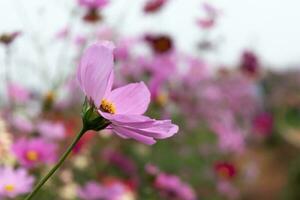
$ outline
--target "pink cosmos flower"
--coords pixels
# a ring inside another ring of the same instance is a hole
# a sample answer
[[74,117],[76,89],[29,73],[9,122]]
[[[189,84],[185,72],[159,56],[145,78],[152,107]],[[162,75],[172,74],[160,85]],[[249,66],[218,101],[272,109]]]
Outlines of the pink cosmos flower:
[[118,167],[119,169],[129,175],[135,175],[137,172],[137,168],[135,164],[131,159],[120,153],[116,151],[108,150],[107,150],[103,152],[103,159],[106,161],[112,166]]
[[78,194],[81,199],[86,200],[97,200],[101,199],[106,200],[115,200],[122,199],[121,197],[123,193],[124,193],[126,188],[125,189],[123,185],[117,183],[109,185],[102,185],[96,182],[92,181],[91,181],[86,184],[86,185],[79,189]]
[[10,167],[1,167],[0,170],[0,199],[7,198],[15,198],[19,195],[21,195],[30,192],[31,189],[34,181],[34,177],[28,175],[27,171],[26,170],[21,168],[19,169],[14,169]]
[[144,8],[144,12],[147,13],[154,13],[158,11],[164,6],[167,1],[168,0],[148,0],[145,5]]
[[41,139],[37,138],[39,139],[29,139],[31,140],[24,139],[20,139],[13,144],[12,146],[12,150],[16,156],[21,165],[22,165],[29,168],[35,167],[38,165],[43,163],[50,164],[54,163],[56,160],[56,145],[53,144],[45,141],[46,140]]
[[223,152],[230,152],[241,153],[244,151],[245,147],[245,137],[244,130],[241,130],[237,125],[233,117],[231,112],[220,112],[220,116],[224,118],[211,123],[211,126],[212,130],[216,133],[218,137],[219,149]]
[[13,128],[17,131],[21,133],[29,133],[33,132],[34,128],[34,126],[32,122],[28,119],[22,116],[16,115],[17,116],[12,116],[12,119],[11,117],[10,122]]
[[150,92],[143,82],[129,84],[125,86],[112,90],[112,86],[114,77],[113,66],[113,53],[114,45],[109,42],[105,41],[96,43],[88,48],[81,59],[80,63],[77,70],[77,77],[81,88],[84,92],[86,96],[94,105],[97,109],[99,114],[104,118],[110,122],[109,128],[113,130],[118,135],[123,138],[132,138],[143,143],[150,145],[154,144],[156,139],[162,139],[170,137],[178,132],[178,126],[171,123],[171,120],[155,120],[143,115],[147,109],[150,102]]
[[269,135],[272,131],[273,125],[273,118],[271,114],[264,112],[256,116],[255,117],[253,121],[253,128],[255,133],[265,136]]
[[109,2],[109,0],[78,0],[78,4],[81,6],[90,8],[94,8],[94,9],[98,8],[102,8],[106,6]]
[[192,188],[187,184],[181,181],[179,177],[173,175],[169,175],[164,173],[160,173],[156,178],[154,183],[156,188],[159,188],[157,189],[161,190],[162,194],[168,198],[173,199],[190,200],[194,200],[196,199],[196,195]]
[[14,102],[23,103],[27,102],[30,98],[30,93],[26,88],[19,84],[15,83],[10,83],[8,86],[8,94],[11,100],[12,99]]
[[198,26],[204,29],[209,29],[214,27],[216,23],[217,18],[220,14],[220,11],[215,8],[215,7],[210,4],[206,3],[203,3],[202,8],[204,11],[206,15],[206,17],[204,17],[197,19],[197,22]]
[[65,138],[66,134],[66,132],[65,128],[63,124],[59,122],[43,121],[37,125],[37,129],[40,134],[44,137],[48,139],[59,140]]
[[217,183],[217,188],[218,192],[222,194],[228,198],[229,199],[238,199],[239,195],[239,191],[238,190],[230,181],[226,181],[222,180]]
[[68,26],[66,26],[64,27],[55,34],[55,38],[58,39],[63,39],[67,38],[70,33],[70,30]]
[[207,18],[209,19],[199,19],[197,20],[197,24],[204,29],[208,29],[213,27],[215,24],[215,19]]
[[77,46],[81,46],[85,45],[87,41],[87,37],[83,35],[79,34],[75,37],[74,42]]

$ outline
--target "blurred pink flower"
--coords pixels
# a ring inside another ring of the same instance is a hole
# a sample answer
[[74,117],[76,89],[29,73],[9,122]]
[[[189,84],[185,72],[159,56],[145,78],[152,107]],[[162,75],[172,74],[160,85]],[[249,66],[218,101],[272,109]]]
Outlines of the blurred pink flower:
[[173,175],[169,175],[164,173],[160,173],[155,179],[154,186],[159,189],[162,193],[162,194],[168,198],[174,199],[189,200],[196,200],[196,195],[192,188],[187,184],[181,181],[179,177]]
[[167,0],[147,0],[146,4],[144,6],[144,12],[147,13],[154,13],[158,11],[166,4]]
[[69,27],[65,26],[67,27],[64,27],[55,34],[55,38],[58,39],[64,39],[68,36],[70,32]]
[[238,199],[239,193],[238,189],[230,182],[228,181],[219,181],[217,184],[217,189],[220,193],[224,195],[229,199]]
[[114,78],[113,65],[113,51],[114,47],[112,43],[108,42],[100,42],[93,45],[86,50],[81,60],[77,70],[77,75],[80,86],[89,100],[97,107],[100,115],[112,123],[108,126],[117,134],[123,138],[132,138],[143,143],[150,145],[156,143],[155,139],[162,139],[170,137],[177,133],[178,129],[177,125],[172,124],[170,120],[155,120],[143,115],[147,109],[150,102],[150,92],[143,82],[131,84],[112,90],[112,86]]
[[103,152],[103,158],[111,165],[117,167],[122,171],[131,176],[132,176],[136,175],[137,171],[137,168],[134,162],[128,157],[116,151],[111,150],[107,150]]
[[84,185],[83,187],[79,188],[78,193],[79,197],[83,199],[84,200],[100,200],[98,199],[107,200],[119,200],[123,199],[121,197],[125,192],[126,188],[121,184],[116,183],[114,184],[107,185],[103,185],[93,181],[91,181]]
[[260,62],[258,56],[253,52],[249,50],[245,50],[242,54],[240,60],[240,69],[246,74],[252,76],[257,76],[259,74],[260,66]]
[[23,86],[19,84],[15,83],[9,83],[8,88],[7,87],[8,91],[9,98],[15,102],[20,103],[26,103],[29,99],[30,101],[30,95],[31,97],[30,91]]
[[11,124],[13,128],[17,130],[18,132],[23,133],[29,133],[33,132],[34,128],[34,126],[32,122],[28,119],[22,116],[15,115],[17,116],[12,116],[11,120],[10,121]]
[[160,171],[158,167],[157,166],[150,163],[148,163],[147,165],[146,163],[145,170],[148,174],[155,176],[156,175],[157,175]]
[[15,142],[12,146],[12,150],[16,156],[21,165],[22,165],[29,168],[35,167],[40,164],[51,164],[55,162],[56,160],[56,145],[53,144],[42,139],[36,138],[38,139],[20,139]]
[[86,36],[82,35],[77,35],[74,40],[74,43],[79,46],[84,46],[82,45],[86,44],[87,40]]
[[18,195],[22,195],[27,193],[31,191],[33,185],[34,179],[34,177],[29,175],[27,171],[26,170],[21,168],[17,169],[14,169],[10,167],[1,167],[0,170],[0,199],[5,198],[3,199],[9,198],[13,198],[15,199]]
[[206,19],[207,18],[202,18],[204,19],[199,19],[198,18],[197,23],[201,28],[206,29],[212,28],[215,24],[215,20],[210,18]]
[[94,9],[98,8],[102,8],[106,6],[109,2],[109,0],[78,0],[79,5],[85,7],[90,8],[94,8]]
[[217,17],[219,16],[220,12],[220,11],[215,8],[215,7],[208,3],[204,3],[202,4],[202,8],[204,11],[206,16],[201,18],[197,19],[197,22],[198,26],[204,29],[209,29],[214,27],[216,23]]
[[273,126],[273,118],[271,114],[267,113],[263,112],[265,113],[261,113],[255,117],[253,121],[253,127],[254,133],[255,133],[266,136],[270,134],[272,134],[271,133]]
[[236,122],[230,112],[224,112],[218,114],[223,118],[211,123],[212,130],[217,134],[219,147],[222,152],[241,153],[244,151],[245,147],[245,136],[243,130],[240,129],[236,124]]
[[237,172],[236,166],[233,163],[224,161],[219,161],[215,163],[214,168],[215,171],[219,178],[223,179],[227,179],[228,180],[234,178],[236,176]]
[[66,131],[64,126],[63,123],[57,122],[45,121],[41,121],[37,126],[37,130],[44,138],[49,139],[57,140],[64,139],[66,135]]
[[113,29],[112,27],[105,25],[101,26],[100,26],[96,32],[96,36],[98,40],[113,40],[115,38],[115,34],[116,34]]

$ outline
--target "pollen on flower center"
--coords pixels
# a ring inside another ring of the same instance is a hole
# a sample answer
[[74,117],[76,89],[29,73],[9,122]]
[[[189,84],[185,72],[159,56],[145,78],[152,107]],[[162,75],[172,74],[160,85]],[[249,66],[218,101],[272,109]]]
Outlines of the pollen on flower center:
[[39,156],[37,152],[33,150],[29,150],[26,154],[26,158],[30,161],[37,161]]
[[15,189],[14,185],[10,184],[8,184],[4,186],[4,190],[8,192],[11,192],[15,190]]
[[108,113],[115,114],[116,110],[115,105],[111,102],[107,101],[109,100],[103,99],[102,98],[100,109],[101,107],[101,110]]

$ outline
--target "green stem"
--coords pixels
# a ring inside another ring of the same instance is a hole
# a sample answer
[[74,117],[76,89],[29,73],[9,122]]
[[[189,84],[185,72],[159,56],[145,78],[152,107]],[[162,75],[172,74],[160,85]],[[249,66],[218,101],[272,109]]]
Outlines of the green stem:
[[58,162],[48,173],[35,187],[31,193],[25,198],[25,200],[29,200],[33,198],[33,197],[39,190],[47,181],[56,171],[63,163],[72,150],[75,146],[82,136],[86,131],[85,127],[84,129],[83,127],[80,132],[77,135],[70,145],[59,160]]

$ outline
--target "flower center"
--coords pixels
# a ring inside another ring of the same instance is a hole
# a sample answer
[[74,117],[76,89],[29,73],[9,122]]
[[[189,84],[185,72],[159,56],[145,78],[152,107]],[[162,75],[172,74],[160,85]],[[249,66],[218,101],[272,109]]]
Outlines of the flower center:
[[15,186],[11,184],[8,184],[4,186],[4,190],[8,192],[11,192],[15,190]]
[[37,161],[39,156],[37,152],[33,150],[29,150],[26,154],[26,158],[30,161]]
[[230,177],[229,172],[230,171],[226,168],[222,168],[220,169],[219,170],[219,175],[224,178],[229,178]]
[[115,105],[111,102],[107,101],[109,100],[103,99],[102,98],[100,109],[101,107],[101,110],[108,113],[115,114],[116,110]]

